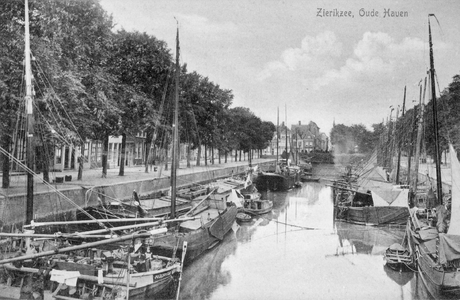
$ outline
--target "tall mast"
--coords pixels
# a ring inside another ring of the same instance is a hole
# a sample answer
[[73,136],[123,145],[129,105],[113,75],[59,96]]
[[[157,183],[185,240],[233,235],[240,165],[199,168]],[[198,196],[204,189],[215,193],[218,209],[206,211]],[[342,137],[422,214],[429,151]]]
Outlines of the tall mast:
[[[436,97],[435,80],[435,74],[432,41],[430,19],[428,18],[429,39],[430,55],[430,71],[431,87],[432,101],[433,117],[433,121],[435,140],[435,158],[436,168],[437,190],[437,201],[436,206],[442,203],[442,184],[441,171],[440,160],[441,158],[439,146],[438,128],[437,113]],[[435,15],[433,14],[429,14],[428,17]]]
[[296,157],[295,161],[296,165],[300,164],[299,163],[298,155],[299,157],[298,150],[298,131],[296,131],[295,137],[296,135],[295,148],[295,153]]
[[[417,133],[416,145],[415,162],[415,171],[414,169],[415,174],[412,189],[415,192],[417,188],[418,180],[419,163],[420,155],[421,141],[423,129],[423,125],[424,103],[423,104],[424,95],[422,98],[422,84],[420,84],[420,88],[419,105],[420,106],[419,111],[419,117]],[[424,85],[426,89],[427,79],[425,76],[425,81]]]
[[26,86],[25,97],[26,119],[27,123],[26,130],[26,164],[28,169],[27,172],[27,189],[26,212],[26,224],[30,224],[33,219],[33,191],[34,187],[33,176],[31,172],[34,168],[34,156],[33,137],[34,133],[33,126],[34,121],[33,118],[33,103],[32,80],[31,62],[30,45],[29,19],[28,0],[25,0],[25,82]]
[[285,138],[286,142],[286,164],[288,164],[289,155],[288,148],[288,133],[287,122],[287,118],[286,103],[285,105],[285,121],[286,131],[285,129],[286,135],[286,140]]
[[[396,184],[399,184],[400,169],[401,153],[402,135],[400,131],[398,135],[399,136],[398,145],[398,158],[397,163],[396,180]],[[404,93],[402,111],[402,119],[404,116],[405,109],[406,93],[406,85],[404,88]]]
[[179,44],[179,30],[177,27],[176,44],[176,54],[175,87],[174,115],[173,128],[173,134],[172,157],[171,182],[171,219],[175,219],[176,201],[176,179],[178,163],[178,117],[179,95],[179,84],[180,76],[179,53],[180,49]]
[[279,106],[277,109],[277,128],[276,126],[277,130],[276,135],[277,135],[276,142],[276,165],[278,165],[279,146]]

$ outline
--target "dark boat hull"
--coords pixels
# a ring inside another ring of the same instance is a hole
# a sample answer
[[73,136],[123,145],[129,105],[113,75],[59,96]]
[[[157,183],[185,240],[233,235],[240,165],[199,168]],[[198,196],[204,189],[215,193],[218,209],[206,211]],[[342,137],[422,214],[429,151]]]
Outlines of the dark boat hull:
[[[456,297],[460,296],[460,274],[456,270],[446,271],[441,267],[438,264],[435,258],[429,254],[419,255],[417,262],[418,271],[428,290],[433,297]],[[427,249],[424,249],[424,242],[414,245],[419,253],[426,253]]]
[[300,179],[298,175],[294,174],[286,175],[274,173],[264,173],[266,172],[258,174],[256,181],[256,186],[257,190],[264,191],[270,190],[271,191],[285,191],[294,188],[296,183]]
[[314,178],[306,176],[301,176],[300,179],[301,182],[319,182],[320,180],[320,178]]
[[222,240],[225,235],[229,232],[233,225],[237,214],[237,207],[231,206],[226,209],[217,219],[210,223],[206,224],[195,230],[187,232],[168,232],[165,234],[154,239],[154,243],[152,247],[152,252],[157,253],[164,256],[171,257],[177,248],[176,256],[181,258],[181,251],[184,241],[187,241],[187,248],[184,265],[190,263],[204,252],[214,246]]
[[386,225],[406,225],[409,217],[409,211],[407,207],[378,206],[361,207],[339,206],[334,206],[335,214],[336,219],[341,220],[352,223],[364,225],[371,225],[375,226]]

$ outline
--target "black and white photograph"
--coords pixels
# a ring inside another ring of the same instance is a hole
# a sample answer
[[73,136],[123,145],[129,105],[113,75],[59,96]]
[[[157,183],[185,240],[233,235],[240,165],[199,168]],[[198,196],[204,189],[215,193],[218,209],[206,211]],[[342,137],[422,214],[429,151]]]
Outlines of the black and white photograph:
[[460,109],[460,2],[455,0],[349,0],[0,0],[0,299],[171,300],[390,300],[460,299]]

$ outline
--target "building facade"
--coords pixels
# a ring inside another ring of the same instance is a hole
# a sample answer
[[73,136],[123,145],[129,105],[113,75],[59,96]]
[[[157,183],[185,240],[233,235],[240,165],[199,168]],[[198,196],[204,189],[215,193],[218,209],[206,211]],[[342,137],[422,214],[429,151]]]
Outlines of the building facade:
[[287,138],[286,137],[286,127],[284,123],[280,126],[279,133],[279,140],[276,132],[274,133],[273,138],[268,148],[262,152],[266,155],[276,155],[277,143],[278,145],[278,152],[280,156],[286,149],[286,140],[287,140],[288,150],[291,152],[308,153],[315,151],[328,151],[329,139],[325,133],[320,132],[320,129],[316,123],[312,121],[304,125],[299,121],[298,124],[291,125],[291,129],[287,129]]

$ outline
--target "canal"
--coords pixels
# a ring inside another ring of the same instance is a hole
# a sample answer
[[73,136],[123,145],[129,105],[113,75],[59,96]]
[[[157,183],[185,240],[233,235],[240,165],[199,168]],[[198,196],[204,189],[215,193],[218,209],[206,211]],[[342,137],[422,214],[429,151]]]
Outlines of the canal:
[[334,222],[330,188],[321,183],[304,183],[302,187],[288,192],[269,192],[262,195],[275,203],[273,211],[239,227],[236,233],[230,232],[219,246],[207,252],[184,269],[180,292],[181,299],[340,299],[430,299],[428,292],[415,272],[395,272],[384,266],[383,255],[387,247],[393,243],[401,241],[404,235],[404,228],[380,228],[350,224],[341,222]]

